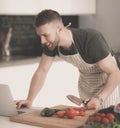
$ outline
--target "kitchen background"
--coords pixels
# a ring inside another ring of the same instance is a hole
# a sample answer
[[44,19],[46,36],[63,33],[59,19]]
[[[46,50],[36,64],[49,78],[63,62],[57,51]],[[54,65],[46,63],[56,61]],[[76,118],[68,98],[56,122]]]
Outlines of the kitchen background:
[[[72,23],[73,27],[87,28],[94,28],[102,32],[106,39],[108,43],[115,52],[118,53],[120,52],[120,16],[119,18],[120,8],[119,10],[120,1],[118,0],[59,0],[50,0],[52,1],[44,0],[20,0],[22,1],[16,0],[0,0],[0,25],[1,31],[4,30],[3,32],[9,32],[9,36],[8,41],[10,44],[11,51],[6,51],[7,54],[0,57],[0,83],[4,83],[9,85],[11,89],[14,99],[22,99],[26,98],[32,76],[37,67],[39,63],[42,50],[41,46],[39,42],[39,38],[35,34],[34,27],[31,21],[34,21],[34,17],[37,13],[43,9],[47,8],[51,8],[56,10],[60,12],[60,13],[64,18],[65,26],[70,22],[75,22]],[[68,94],[73,94],[78,96],[77,87],[77,81],[79,74],[77,69],[71,65],[57,58],[56,59],[51,68],[47,76],[47,78],[41,91],[36,98],[32,106],[51,106],[59,104],[65,104],[74,105],[69,102],[65,96]],[[28,53],[24,52],[23,48],[29,48]],[[31,38],[35,36],[35,40],[31,42]],[[13,23],[14,22],[13,26],[9,25],[9,23]],[[22,27],[18,25],[18,21],[22,26]],[[15,27],[11,32],[11,27]],[[35,46],[33,42],[37,42]],[[23,26],[22,22],[26,23]],[[32,29],[32,32],[27,32]],[[3,33],[0,33],[1,38]],[[16,50],[21,49],[21,52]],[[31,51],[38,51],[36,53]],[[25,30],[27,34],[25,35]],[[7,29],[4,27],[7,26]],[[28,39],[24,38],[27,37]],[[39,51],[38,46],[40,49]],[[21,36],[18,35],[21,34]]]

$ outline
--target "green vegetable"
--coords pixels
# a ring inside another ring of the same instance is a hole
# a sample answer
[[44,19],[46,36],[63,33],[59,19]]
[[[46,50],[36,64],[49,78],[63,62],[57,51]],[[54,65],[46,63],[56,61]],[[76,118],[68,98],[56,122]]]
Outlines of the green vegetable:
[[100,123],[92,121],[88,123],[88,124],[83,127],[84,128],[120,128],[120,122],[117,122],[117,120],[113,120],[115,121],[112,121],[108,124],[107,125],[105,124]]
[[59,111],[65,111],[60,109],[55,109],[55,113],[57,113]]
[[46,116],[47,117],[51,116],[55,114],[59,111],[62,111],[58,109],[52,109],[47,107],[43,109],[40,113],[41,116]]
[[49,109],[50,108],[44,108],[40,113],[41,116],[45,116],[47,112]]
[[55,110],[53,109],[48,109],[48,111],[46,111],[45,116],[49,117],[50,116],[54,115],[55,114]]

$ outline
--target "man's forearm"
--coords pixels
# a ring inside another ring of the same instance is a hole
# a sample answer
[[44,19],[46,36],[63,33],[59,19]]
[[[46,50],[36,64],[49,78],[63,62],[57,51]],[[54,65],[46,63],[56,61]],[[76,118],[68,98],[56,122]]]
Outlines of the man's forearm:
[[109,76],[105,87],[102,91],[101,93],[100,91],[99,97],[103,99],[104,101],[107,97],[107,95],[108,97],[111,93],[117,86],[120,82],[120,72],[116,72],[118,73],[110,74]]
[[27,99],[31,101],[32,103],[33,101],[42,87],[44,83],[46,75],[45,73],[41,73],[40,75],[36,74],[33,76],[30,87]]

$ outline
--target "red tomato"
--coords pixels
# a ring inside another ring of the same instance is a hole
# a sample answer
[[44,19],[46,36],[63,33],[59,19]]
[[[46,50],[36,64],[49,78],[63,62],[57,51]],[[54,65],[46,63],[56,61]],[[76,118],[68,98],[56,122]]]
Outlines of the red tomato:
[[102,118],[106,116],[105,113],[100,113],[100,115]]
[[85,111],[85,108],[83,107],[76,107],[73,109],[80,111]]
[[71,109],[66,110],[66,114],[65,115],[69,118],[74,118],[76,115],[76,110],[73,108],[69,108]]
[[109,123],[109,119],[105,117],[102,119],[102,123],[104,124],[108,124]]
[[76,111],[76,116],[79,116],[79,112],[80,113],[77,109]]
[[60,111],[56,113],[57,115],[57,117],[62,118],[64,118],[65,114],[65,111]]
[[115,119],[115,116],[111,113],[107,113],[106,116],[110,121],[111,121]]
[[118,103],[117,106],[118,107],[120,108],[120,103]]
[[79,110],[80,111],[85,111],[85,108],[84,107],[80,107]]
[[80,112],[79,110],[79,116],[85,116],[86,115],[85,111],[81,110]]
[[102,118],[101,116],[97,115],[94,117],[94,120],[97,122],[101,122]]
[[87,125],[88,123],[94,121],[94,116],[89,116],[86,122]]

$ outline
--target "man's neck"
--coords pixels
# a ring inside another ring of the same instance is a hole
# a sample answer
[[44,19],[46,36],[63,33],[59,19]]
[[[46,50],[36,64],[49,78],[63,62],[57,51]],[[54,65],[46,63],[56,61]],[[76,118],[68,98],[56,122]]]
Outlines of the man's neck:
[[65,28],[64,33],[63,31],[63,36],[60,44],[62,45],[59,45],[65,49],[69,49],[69,48],[72,44],[73,40],[72,33],[70,30]]

